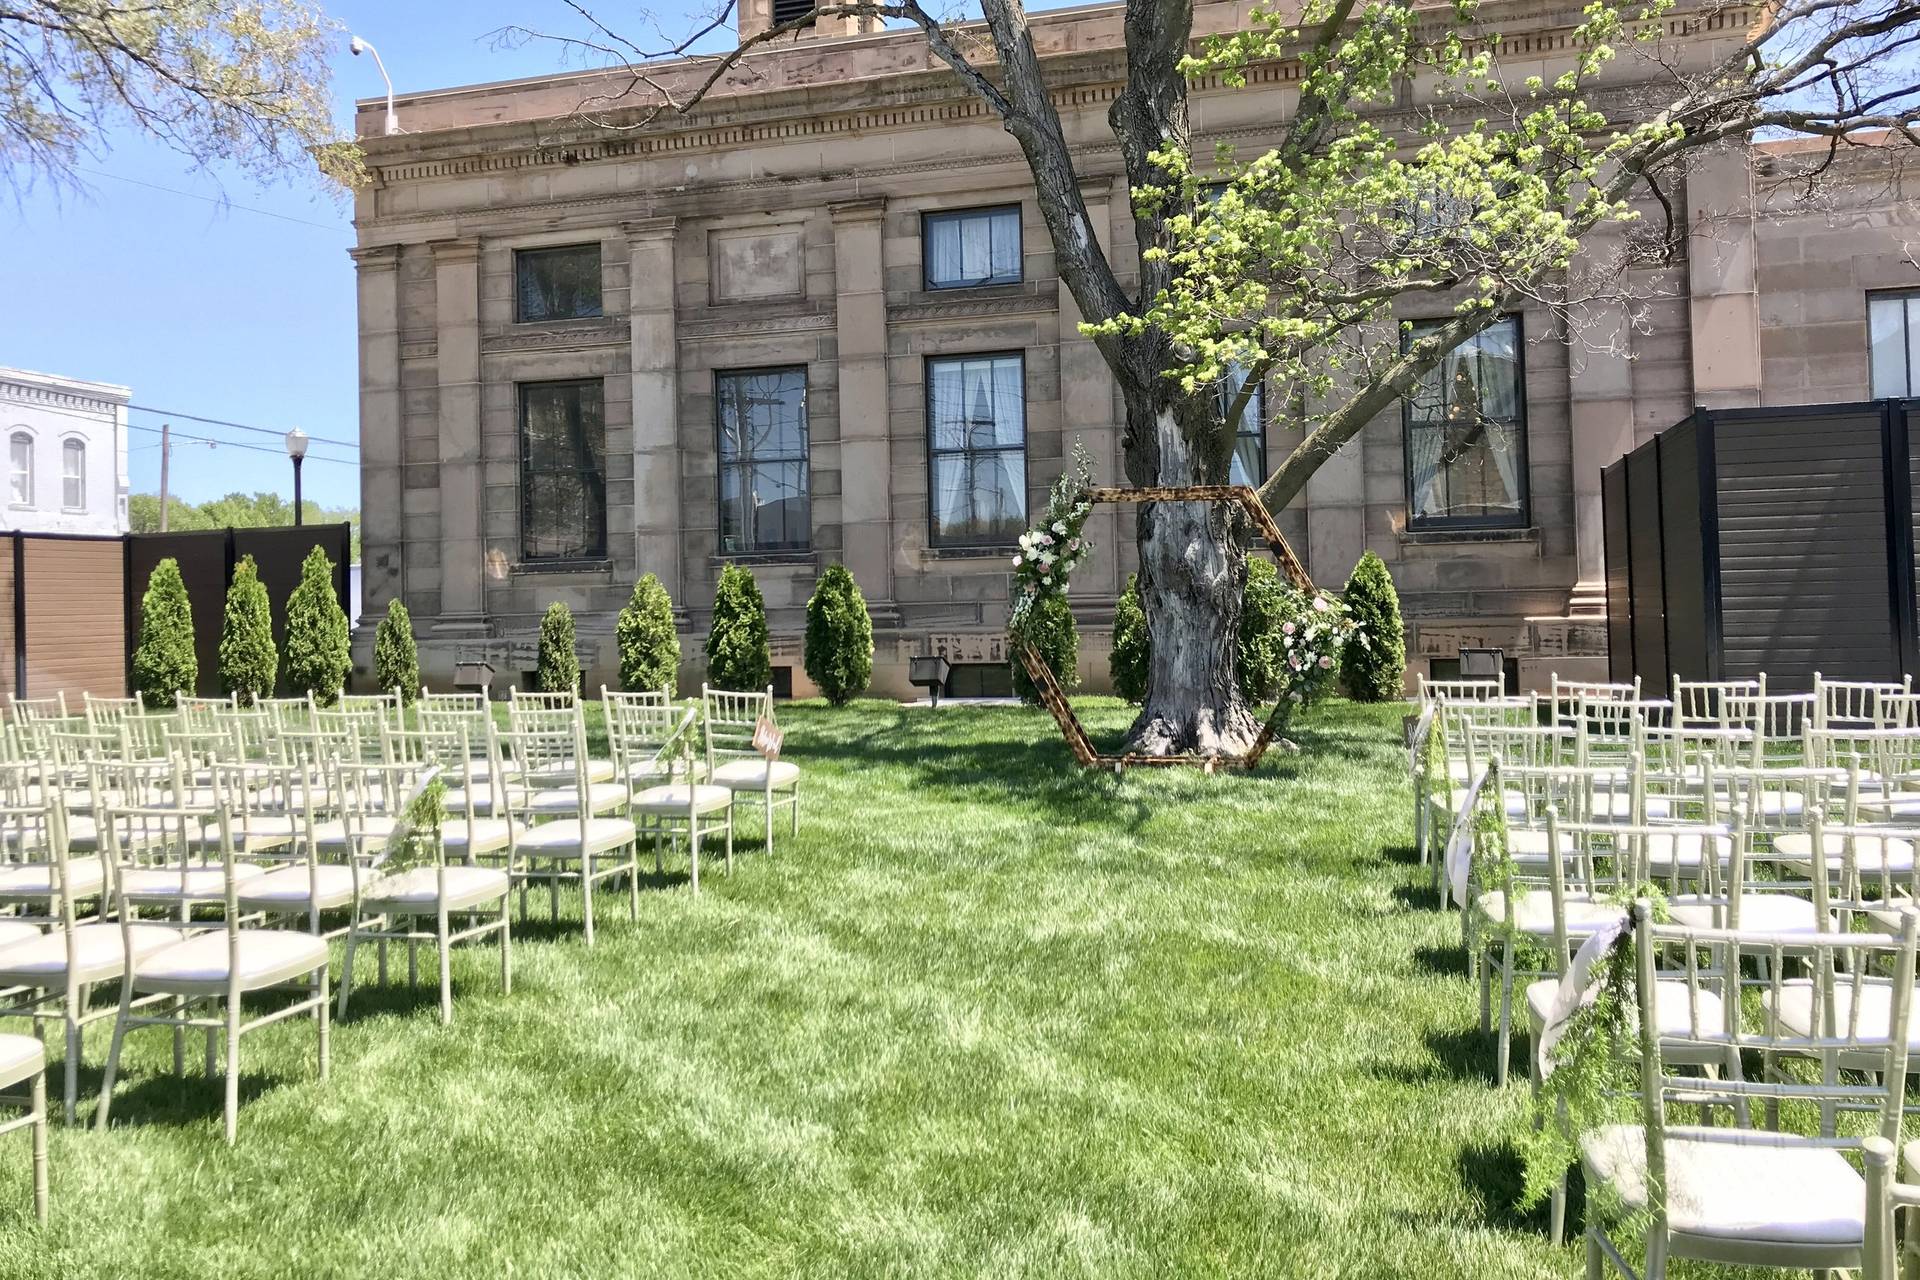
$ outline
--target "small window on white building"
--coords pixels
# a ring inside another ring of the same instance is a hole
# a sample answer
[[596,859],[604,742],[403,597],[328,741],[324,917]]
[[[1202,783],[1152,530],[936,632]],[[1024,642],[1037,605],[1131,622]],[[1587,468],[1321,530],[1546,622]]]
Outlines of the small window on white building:
[[76,439],[63,441],[62,459],[63,510],[79,512],[86,509],[85,477],[85,443]]
[[1878,293],[1868,296],[1871,361],[1871,396],[1875,398],[1920,396],[1920,292]]
[[33,473],[33,460],[34,440],[28,432],[14,432],[10,438],[10,502],[16,506],[31,506],[33,501],[34,478]]

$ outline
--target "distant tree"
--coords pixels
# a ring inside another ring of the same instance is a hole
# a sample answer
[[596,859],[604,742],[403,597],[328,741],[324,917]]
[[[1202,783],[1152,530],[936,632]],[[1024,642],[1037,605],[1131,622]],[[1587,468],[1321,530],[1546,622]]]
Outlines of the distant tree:
[[1136,574],[1129,574],[1125,589],[1116,604],[1110,660],[1110,670],[1116,693],[1131,703],[1140,703],[1146,694],[1149,671],[1151,642],[1139,596]]
[[374,677],[377,687],[383,692],[399,689],[404,703],[411,704],[417,699],[420,689],[420,677],[416,642],[412,631],[409,611],[401,600],[393,598],[376,629],[373,652]]
[[[1078,632],[1071,608],[1065,596],[1056,594],[1043,597],[1034,605],[1021,637],[1033,647],[1064,689],[1072,689],[1078,686]],[[1016,657],[1011,664],[1014,691],[1021,700],[1030,705],[1039,705],[1039,689],[1033,684],[1021,662]]]
[[0,8],[0,169],[18,190],[39,177],[74,183],[78,165],[104,150],[113,130],[127,126],[170,148],[196,169],[224,163],[261,182],[314,164],[327,179],[351,187],[365,176],[358,148],[335,124],[329,58],[344,31],[312,6],[288,0],[254,0],[241,4],[194,0],[17,0]]
[[340,605],[334,583],[335,566],[321,547],[315,546],[303,561],[301,578],[287,601],[285,674],[289,685],[296,693],[310,693],[324,705],[331,705],[343,690],[351,666],[350,635],[347,617]]
[[219,672],[223,691],[237,696],[241,705],[252,705],[257,698],[273,694],[279,660],[272,633],[270,604],[266,588],[259,578],[253,556],[242,556],[227,592],[219,652]]
[[[256,492],[252,495],[233,493],[195,505],[170,496],[167,505],[169,531],[194,531],[227,528],[258,528],[283,527],[293,524],[292,505],[273,493]],[[360,556],[360,512],[354,508],[326,508],[311,500],[302,504],[303,521],[308,524],[349,523],[352,527],[351,558],[357,562]],[[160,531],[160,505],[157,495],[135,494],[129,498],[129,529],[137,534]]]
[[832,705],[843,705],[865,689],[870,681],[874,648],[870,615],[856,581],[844,565],[836,563],[826,567],[808,601],[804,656],[804,669]]
[[170,557],[160,560],[151,573],[142,601],[139,634],[133,660],[132,683],[137,694],[149,709],[174,708],[178,693],[192,693],[197,689],[198,669],[190,601],[176,560]]
[[547,607],[539,630],[536,682],[542,691],[579,693],[580,669],[576,647],[576,631],[573,617],[567,605],[557,601]]
[[1363,702],[1379,702],[1399,698],[1403,688],[1406,662],[1404,632],[1395,586],[1382,559],[1370,550],[1362,555],[1347,583],[1343,599],[1360,631],[1342,652],[1341,679],[1350,697]]
[[764,690],[772,680],[768,628],[763,597],[750,570],[738,564],[724,566],[717,586],[714,615],[705,650],[708,663],[708,683],[717,688],[741,691]]
[[637,581],[627,605],[620,611],[616,623],[616,642],[619,653],[621,686],[629,691],[675,690],[681,650],[670,596],[654,574],[648,572]]

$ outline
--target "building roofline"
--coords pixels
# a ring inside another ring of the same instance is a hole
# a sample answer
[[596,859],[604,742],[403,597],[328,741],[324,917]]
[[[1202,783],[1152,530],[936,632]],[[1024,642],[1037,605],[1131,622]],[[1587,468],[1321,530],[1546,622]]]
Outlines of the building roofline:
[[114,404],[127,404],[131,400],[132,390],[126,386],[73,378],[56,374],[0,366],[0,384],[11,384],[88,398]]

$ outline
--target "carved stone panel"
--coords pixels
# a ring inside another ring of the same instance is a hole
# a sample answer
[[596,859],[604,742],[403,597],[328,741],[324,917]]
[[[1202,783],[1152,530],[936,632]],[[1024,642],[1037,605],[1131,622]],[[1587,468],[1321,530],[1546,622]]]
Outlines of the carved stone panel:
[[710,278],[713,303],[753,302],[805,296],[805,256],[801,228],[794,226],[768,229],[750,228],[716,230],[709,233]]

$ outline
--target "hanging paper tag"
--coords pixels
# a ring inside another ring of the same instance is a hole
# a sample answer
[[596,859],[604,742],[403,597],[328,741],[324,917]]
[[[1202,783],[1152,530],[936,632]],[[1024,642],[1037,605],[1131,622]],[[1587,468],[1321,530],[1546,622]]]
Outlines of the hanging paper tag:
[[1428,739],[1433,729],[1437,705],[1429,704],[1422,712],[1412,733],[1409,746],[1409,759],[1410,773],[1417,775],[1420,770]]
[[762,715],[757,721],[752,739],[752,746],[769,761],[776,760],[780,753],[783,734],[771,717]]
[[1554,1070],[1552,1054],[1578,1009],[1591,1002],[1598,992],[1593,980],[1593,970],[1608,951],[1628,931],[1630,918],[1623,912],[1621,918],[1590,935],[1576,953],[1567,971],[1560,981],[1546,1015],[1543,1030],[1536,1043],[1536,1062],[1539,1079],[1545,1080]]
[[1474,841],[1473,819],[1480,792],[1491,771],[1483,769],[1471,782],[1457,811],[1445,852],[1445,868],[1454,904],[1462,907],[1466,906]]

